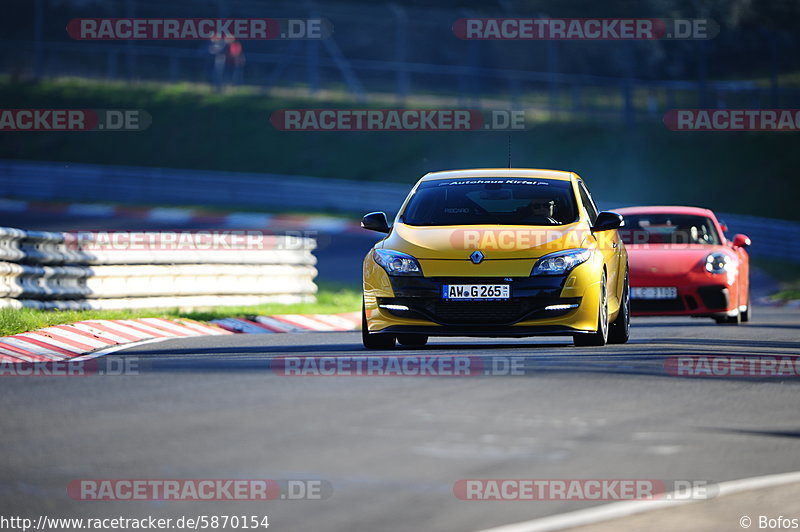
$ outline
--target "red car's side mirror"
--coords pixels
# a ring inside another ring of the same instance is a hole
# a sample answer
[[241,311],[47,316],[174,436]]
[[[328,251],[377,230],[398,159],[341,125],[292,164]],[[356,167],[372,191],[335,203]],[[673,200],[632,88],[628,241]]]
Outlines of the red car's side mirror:
[[745,248],[750,246],[751,242],[750,238],[743,234],[736,234],[733,239],[732,244],[735,247]]

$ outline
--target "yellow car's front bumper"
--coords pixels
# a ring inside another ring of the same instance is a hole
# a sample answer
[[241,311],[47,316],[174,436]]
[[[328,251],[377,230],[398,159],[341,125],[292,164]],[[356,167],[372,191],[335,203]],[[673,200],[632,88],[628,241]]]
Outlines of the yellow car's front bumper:
[[[531,277],[529,273],[535,260],[494,261],[478,265],[451,260],[445,269],[437,260],[435,265],[421,259],[422,271],[437,273],[423,277],[391,277],[368,255],[364,263],[364,307],[369,332],[418,333],[434,336],[459,336],[518,337],[538,335],[568,335],[593,332],[597,329],[602,271],[602,258],[596,257],[578,266],[567,275]],[[510,284],[512,297],[506,301],[467,301],[449,302],[441,300],[441,287],[446,284]],[[617,309],[608,309],[615,311],[609,316],[613,321]]]

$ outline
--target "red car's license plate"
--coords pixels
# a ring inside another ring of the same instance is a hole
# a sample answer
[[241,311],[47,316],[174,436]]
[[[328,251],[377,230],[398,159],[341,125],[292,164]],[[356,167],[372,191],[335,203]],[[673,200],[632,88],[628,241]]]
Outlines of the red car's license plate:
[[651,300],[656,299],[673,299],[677,298],[677,287],[633,287],[631,290],[631,299],[647,299]]

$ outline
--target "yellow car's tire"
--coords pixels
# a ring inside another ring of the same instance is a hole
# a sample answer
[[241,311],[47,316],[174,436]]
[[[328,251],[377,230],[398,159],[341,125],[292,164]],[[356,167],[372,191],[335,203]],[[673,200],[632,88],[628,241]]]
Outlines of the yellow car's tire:
[[367,349],[381,350],[382,349],[392,349],[395,345],[395,335],[386,333],[369,333],[364,305],[362,301],[362,340],[363,346]]
[[617,344],[621,344],[625,343],[629,340],[630,330],[630,317],[631,311],[629,278],[626,271],[623,288],[622,300],[618,316],[610,326],[608,336],[608,343]]
[[579,334],[573,335],[573,342],[576,347],[594,347],[605,346],[608,341],[609,328],[608,317],[608,301],[606,275],[604,271],[602,278],[600,292],[598,315],[598,326],[597,331],[587,334]]
[[427,344],[428,340],[428,336],[423,334],[404,333],[397,335],[397,339],[398,343],[404,346],[423,346]]

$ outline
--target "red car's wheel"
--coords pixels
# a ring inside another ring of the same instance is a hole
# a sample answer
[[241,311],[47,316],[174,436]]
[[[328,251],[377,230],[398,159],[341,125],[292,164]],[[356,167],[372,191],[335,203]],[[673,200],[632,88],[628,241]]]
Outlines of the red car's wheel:
[[742,312],[740,308],[739,301],[737,300],[736,308],[736,312],[734,316],[729,316],[713,317],[717,324],[736,325],[740,325],[744,321],[743,318]]
[[746,309],[741,312],[741,322],[750,322],[752,315],[752,309],[750,296],[749,289],[749,278],[748,281],[748,288],[746,302]]

